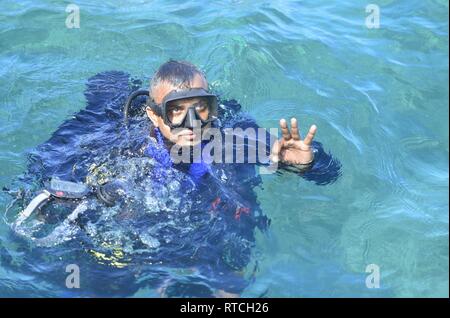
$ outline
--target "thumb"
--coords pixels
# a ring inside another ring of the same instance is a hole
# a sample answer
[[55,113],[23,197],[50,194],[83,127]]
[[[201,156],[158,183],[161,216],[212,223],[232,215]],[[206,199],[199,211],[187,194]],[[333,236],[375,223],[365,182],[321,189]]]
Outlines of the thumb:
[[281,140],[276,140],[273,145],[271,151],[270,160],[273,162],[279,162],[280,160],[280,153],[283,146],[283,139],[279,139]]

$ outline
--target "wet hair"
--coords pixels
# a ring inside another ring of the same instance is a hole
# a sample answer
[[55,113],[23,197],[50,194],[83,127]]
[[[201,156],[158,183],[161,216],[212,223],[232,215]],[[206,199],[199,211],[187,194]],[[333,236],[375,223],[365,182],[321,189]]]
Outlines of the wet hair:
[[206,77],[204,73],[198,68],[194,65],[188,62],[184,61],[179,61],[171,59],[160,66],[154,75],[151,81],[150,86],[150,92],[152,93],[156,86],[162,83],[168,83],[180,89],[189,87],[193,81],[196,75],[201,76],[206,81]]

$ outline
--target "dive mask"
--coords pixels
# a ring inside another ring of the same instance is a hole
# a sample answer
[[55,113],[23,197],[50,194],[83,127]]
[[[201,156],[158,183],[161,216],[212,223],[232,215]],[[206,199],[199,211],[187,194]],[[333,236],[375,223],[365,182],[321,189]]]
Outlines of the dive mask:
[[[218,107],[218,103],[217,96],[209,92],[202,88],[189,88],[191,89],[174,90],[165,96],[161,104],[157,104],[152,100],[147,101],[146,106],[150,107],[157,115],[163,118],[165,124],[172,128],[194,128],[196,123],[200,122],[202,127],[211,122],[217,119]],[[127,120],[130,105],[133,99],[140,95],[149,95],[149,91],[137,91],[130,95],[126,103],[124,111],[125,116],[125,120]]]

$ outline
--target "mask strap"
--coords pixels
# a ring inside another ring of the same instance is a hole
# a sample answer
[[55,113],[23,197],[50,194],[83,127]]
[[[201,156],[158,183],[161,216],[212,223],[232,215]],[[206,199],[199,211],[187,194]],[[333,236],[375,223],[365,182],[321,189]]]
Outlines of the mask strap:
[[163,116],[163,113],[160,105],[157,104],[151,100],[149,100],[146,105],[152,109],[156,114],[157,115],[161,117]]

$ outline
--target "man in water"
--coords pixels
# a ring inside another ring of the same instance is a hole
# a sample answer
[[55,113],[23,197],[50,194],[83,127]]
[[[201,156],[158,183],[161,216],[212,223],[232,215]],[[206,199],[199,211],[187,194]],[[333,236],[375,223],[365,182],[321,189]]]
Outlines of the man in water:
[[[159,286],[162,296],[227,296],[240,294],[248,284],[241,274],[250,262],[255,241],[254,228],[265,230],[270,222],[260,209],[254,188],[262,183],[261,177],[256,173],[255,164],[267,164],[267,162],[210,162],[205,158],[179,163],[175,162],[172,149],[192,150],[199,146],[206,150],[211,141],[198,138],[206,131],[216,129],[225,134],[225,128],[258,129],[256,122],[240,110],[240,106],[235,100],[218,102],[217,97],[207,91],[208,84],[204,75],[198,68],[187,62],[169,61],[161,66],[152,79],[149,98],[145,111],[149,119],[141,116],[132,119],[132,125],[123,125],[121,107],[130,90],[129,75],[121,72],[107,72],[96,75],[88,80],[86,93],[87,107],[62,125],[47,142],[41,145],[33,152],[28,174],[32,180],[55,176],[68,181],[86,182],[94,186],[116,180],[126,180],[128,185],[115,207],[111,209],[94,198],[89,199],[91,206],[74,222],[69,222],[68,231],[60,231],[61,241],[76,244],[74,233],[78,234],[82,250],[88,248],[89,254],[94,255],[100,265],[107,264],[119,271],[132,274],[131,278],[112,288],[94,281],[86,290],[92,289],[94,293],[119,291],[129,294],[140,287]],[[291,171],[310,181],[322,186],[334,181],[340,176],[340,164],[322,149],[321,144],[313,140],[317,128],[313,125],[304,139],[299,136],[297,121],[292,118],[290,131],[284,119],[280,123],[283,137],[271,144],[268,133],[256,143],[264,148],[271,162],[278,164],[278,171]],[[250,143],[248,138],[232,149],[249,157]],[[96,278],[100,272],[105,274],[105,280],[119,284],[119,279],[110,280],[109,272],[103,268],[93,270]],[[192,273],[180,279],[180,275],[172,275],[172,269],[189,269]],[[145,279],[134,279],[137,270]],[[60,241],[50,240],[56,250]],[[48,213],[57,216],[62,213]],[[85,265],[87,272],[91,265]]]
[[[226,176],[217,183],[222,182],[227,193],[231,193],[233,204],[224,205],[221,217],[225,219],[227,229],[220,242],[212,243],[210,247],[218,247],[217,257],[221,259],[217,268],[226,268],[225,271],[242,271],[250,260],[251,248],[254,242],[254,228],[258,227],[263,230],[268,226],[268,219],[260,211],[253,188],[261,183],[260,177],[256,175],[254,166],[248,160],[242,164],[237,163],[217,164],[223,168],[213,171],[214,164],[205,164],[202,157],[199,161],[193,161],[192,148],[201,144],[202,150],[209,141],[204,141],[201,135],[212,128],[220,129],[223,135],[223,128],[214,122],[218,113],[215,96],[208,92],[208,83],[204,74],[196,66],[187,62],[170,60],[160,66],[152,78],[149,91],[150,99],[147,103],[146,113],[153,126],[152,135],[163,142],[165,148],[172,157],[179,151],[171,151],[172,147],[179,149],[191,149],[190,158],[191,162],[173,165],[188,173],[196,183],[203,184],[205,189],[214,187],[211,175]],[[279,123],[283,137],[268,146],[270,134],[256,141],[262,143],[264,148],[269,147],[270,162],[278,165],[281,169],[296,172],[307,179],[322,184],[334,181],[339,174],[339,164],[323,151],[321,144],[313,141],[318,128],[313,124],[304,138],[299,135],[297,119],[292,117],[289,130],[286,119],[281,119]],[[222,296],[239,294],[245,286],[239,283],[230,288],[226,283],[216,289],[216,295]],[[233,128],[260,128],[253,120],[247,118],[230,124]],[[241,140],[241,145],[232,145],[248,157],[250,148],[248,141]],[[155,149],[150,145],[145,153],[152,157],[160,157],[161,148]],[[210,203],[213,210],[227,199],[219,196]],[[226,281],[230,277],[221,277]],[[264,162],[252,162],[262,164]],[[218,272],[222,270],[211,270]]]

